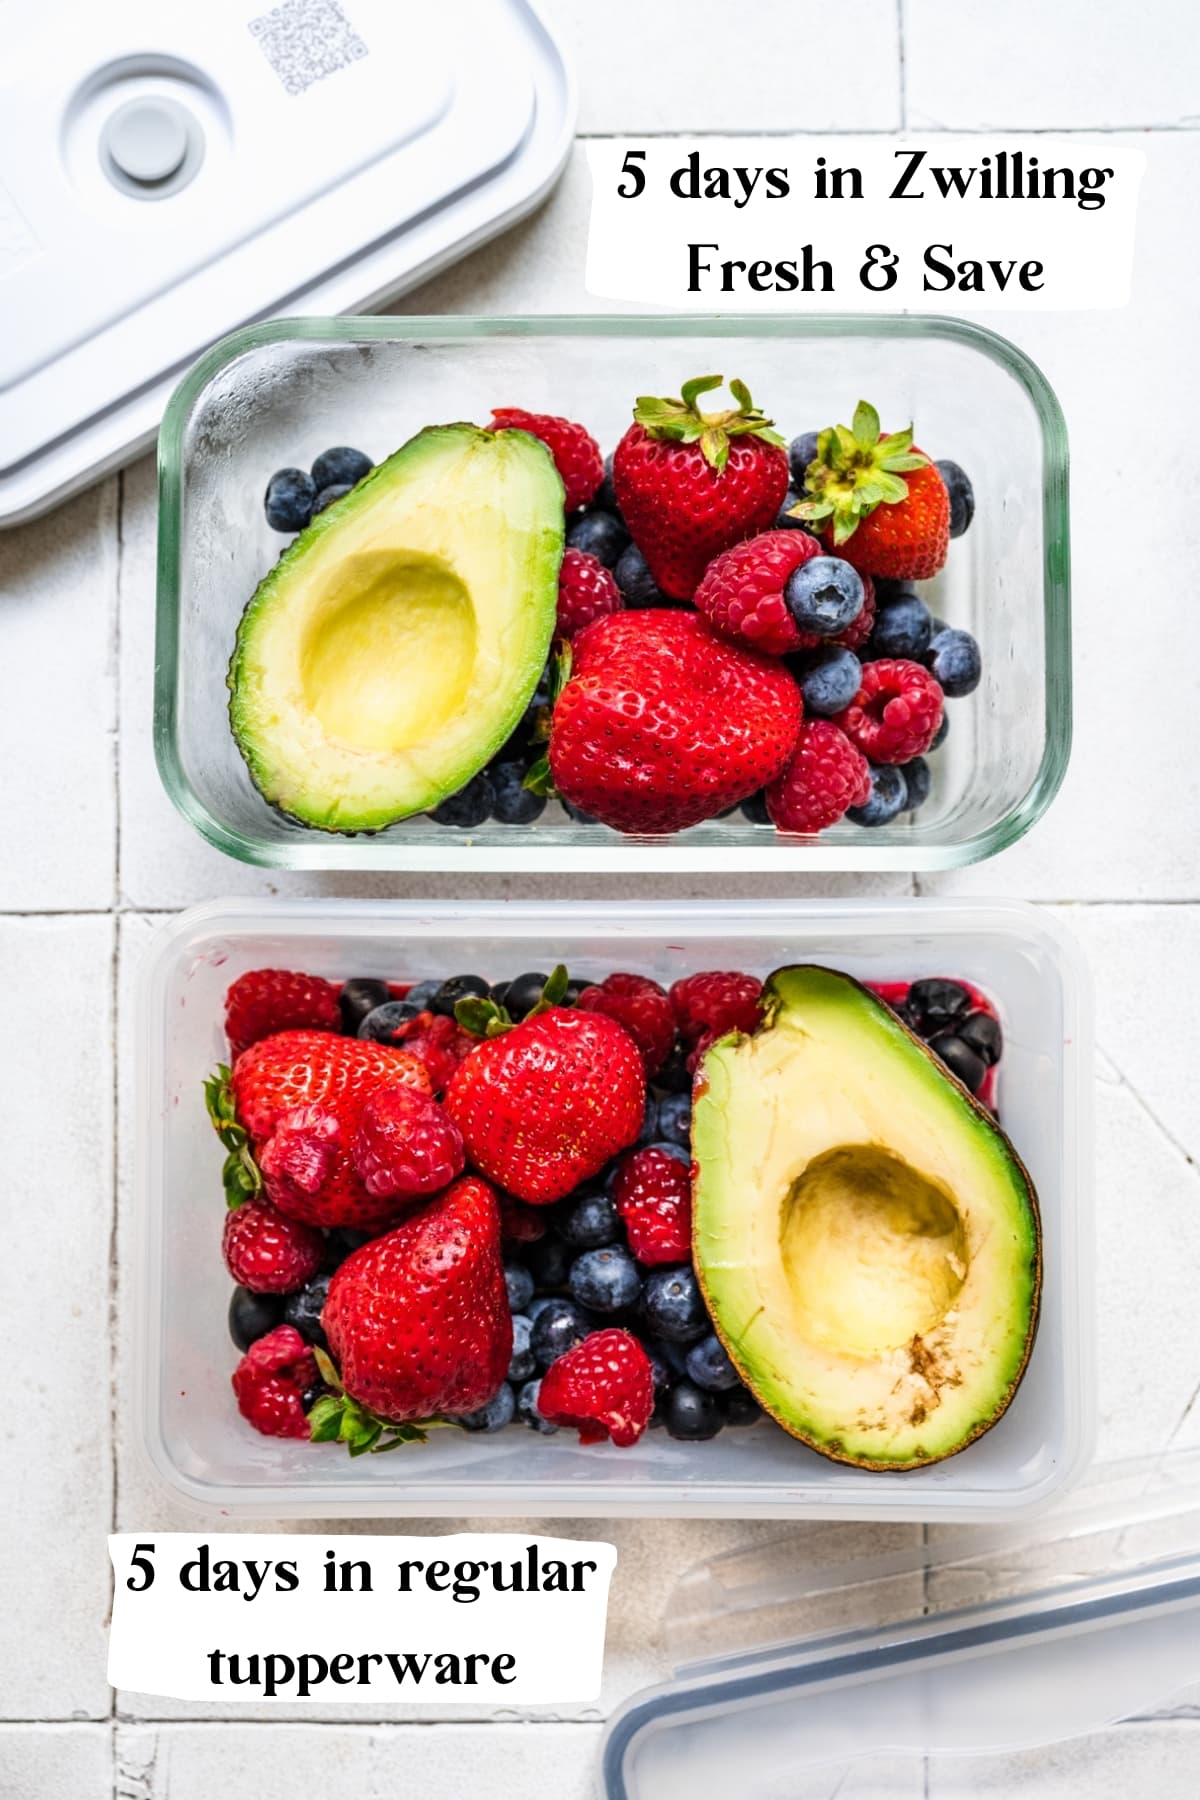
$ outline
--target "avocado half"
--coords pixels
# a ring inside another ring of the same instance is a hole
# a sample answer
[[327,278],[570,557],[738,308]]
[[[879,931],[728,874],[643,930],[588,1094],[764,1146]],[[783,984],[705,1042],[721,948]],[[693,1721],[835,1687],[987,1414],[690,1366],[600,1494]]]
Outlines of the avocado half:
[[374,830],[433,807],[468,783],[518,724],[542,674],[554,630],[564,527],[562,483],[547,448],[528,433],[457,424],[425,428],[313,521],[254,591],[239,625],[228,676],[231,728],[255,784],[269,802],[300,822],[329,831]]
[[1036,1194],[1026,1170],[994,1119],[883,1002],[850,977],[819,966],[779,969],[763,986],[763,1023],[753,1035],[732,1034],[709,1048],[699,1069],[692,1125],[694,1261],[715,1327],[748,1388],[785,1430],[828,1458],[871,1470],[904,1470],[932,1463],[960,1451],[991,1427],[1008,1407],[1026,1366],[1035,1336],[1041,1287],[1041,1230]]

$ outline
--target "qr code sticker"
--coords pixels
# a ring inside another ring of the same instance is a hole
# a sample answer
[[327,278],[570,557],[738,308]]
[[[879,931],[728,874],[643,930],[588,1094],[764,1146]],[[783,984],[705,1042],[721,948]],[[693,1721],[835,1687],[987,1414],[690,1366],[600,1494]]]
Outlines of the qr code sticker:
[[249,21],[249,29],[289,95],[299,95],[312,84],[368,55],[368,49],[335,0],[283,0],[268,12]]

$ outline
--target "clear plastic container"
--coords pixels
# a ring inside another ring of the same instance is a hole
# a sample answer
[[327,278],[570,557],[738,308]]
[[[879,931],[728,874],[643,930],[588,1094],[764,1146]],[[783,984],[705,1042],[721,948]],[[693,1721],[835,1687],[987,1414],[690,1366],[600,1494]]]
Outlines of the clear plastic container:
[[[974,1520],[1010,1518],[1040,1507],[1078,1475],[1091,1450],[1094,1365],[1091,1254],[1091,1028],[1087,975],[1074,943],[1046,913],[1021,904],[890,900],[828,903],[464,904],[281,902],[201,906],[166,926],[144,970],[140,1006],[138,1205],[140,1318],[136,1406],[146,1450],[162,1477],[191,1500],[236,1516],[711,1516]],[[414,979],[472,970],[491,978],[565,961],[574,974],[599,977],[617,967],[645,971],[666,982],[703,968],[738,967],[762,973],[794,960],[825,962],[870,980],[950,973],[975,982],[997,1000],[1006,1036],[998,1103],[1004,1123],[1040,1190],[1046,1272],[1040,1329],[1024,1382],[1006,1415],[979,1442],[944,1462],[902,1474],[868,1473],[822,1459],[767,1422],[691,1446],[653,1431],[631,1450],[579,1446],[571,1432],[544,1438],[517,1427],[490,1437],[436,1431],[425,1447],[351,1461],[337,1448],[263,1438],[237,1418],[228,1385],[236,1355],[226,1332],[229,1280],[220,1259],[220,1157],[200,1097],[201,1078],[223,1057],[222,1004],[229,981],[253,966],[297,967],[340,979],[362,973]]]
[[855,1800],[959,1800],[1015,1793],[1097,1799],[1196,1792],[1196,1723],[1153,1724],[1145,1715],[1174,1705],[1192,1718],[1200,1692],[1200,1454],[1181,1451],[1154,1460],[1097,1467],[1082,1487],[1032,1526],[939,1532],[923,1548],[870,1557],[839,1557],[826,1532],[819,1547],[803,1534],[719,1557],[687,1574],[669,1603],[665,1637],[679,1659],[672,1681],[635,1697],[608,1722],[597,1788],[605,1800]]
[[[1012,844],[1044,813],[1066,770],[1071,731],[1067,446],[1063,414],[1039,369],[1007,340],[961,320],[900,315],[871,320],[853,316],[680,318],[627,316],[511,320],[452,318],[307,319],[252,327],[227,338],[198,362],[171,399],[159,440],[160,515],[155,744],[162,780],[179,810],[217,847],[245,861],[278,868],[531,870],[936,869],[972,863]],[[307,463],[327,444],[349,442],[381,457],[429,422],[489,418],[492,406],[513,404],[583,418],[607,449],[621,436],[637,393],[677,391],[683,379],[710,370],[741,378],[789,434],[847,417],[864,394],[892,424],[915,420],[920,444],[968,469],[978,498],[975,520],[928,591],[935,613],[974,632],[982,647],[984,679],[973,697],[953,703],[953,730],[936,757],[933,794],[918,814],[870,831],[846,822],[811,840],[785,839],[736,815],[667,838],[634,838],[571,821],[555,802],[534,825],[460,832],[417,817],[372,836],[340,837],[304,828],[271,809],[253,788],[229,730],[225,678],[237,622],[250,593],[278,556],[282,540],[265,525],[261,494],[274,468]]]

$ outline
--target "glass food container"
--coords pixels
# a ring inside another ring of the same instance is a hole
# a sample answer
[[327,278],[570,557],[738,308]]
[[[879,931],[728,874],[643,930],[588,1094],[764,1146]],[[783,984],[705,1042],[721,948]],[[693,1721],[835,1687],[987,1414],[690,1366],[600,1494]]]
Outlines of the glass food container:
[[[155,741],[161,777],[176,806],[211,843],[245,862],[282,869],[527,871],[932,870],[968,864],[1014,844],[1046,810],[1066,771],[1071,731],[1067,446],[1063,415],[1037,366],[1006,340],[964,321],[932,317],[628,317],[300,319],[254,326],[227,337],[197,363],[173,396],[159,437],[160,513]],[[850,416],[865,395],[892,427],[915,420],[918,444],[968,470],[978,499],[975,519],[925,593],[936,615],[973,631],[982,648],[983,680],[973,696],[951,703],[952,731],[933,759],[933,794],[918,813],[873,830],[845,822],[814,838],[785,838],[737,813],[666,838],[633,838],[570,818],[555,801],[527,828],[493,823],[466,833],[418,816],[373,835],[337,836],[301,826],[271,808],[254,789],[228,728],[226,674],[239,615],[285,542],[264,523],[262,492],[276,467],[307,464],[328,444],[353,443],[380,459],[428,423],[489,419],[493,406],[513,405],[580,418],[609,451],[629,423],[636,394],[676,392],[686,378],[709,370],[742,380],[787,436]]]
[[[160,1477],[191,1501],[233,1516],[706,1516],[943,1521],[1008,1519],[1040,1508],[1078,1476],[1091,1450],[1094,1372],[1091,1253],[1091,1027],[1087,976],[1074,942],[1048,914],[1021,903],[885,900],[856,902],[450,903],[315,901],[208,904],[166,925],[143,970],[138,1037],[138,1240],[132,1265],[139,1318],[135,1405],[143,1444]],[[238,1417],[229,1386],[237,1356],[225,1326],[231,1283],[221,1260],[221,1152],[205,1114],[200,1082],[224,1056],[223,999],[230,981],[252,967],[292,967],[340,979],[362,973],[409,981],[472,970],[494,980],[563,961],[577,977],[599,978],[617,968],[646,972],[665,983],[706,968],[740,968],[764,975],[787,962],[821,962],[871,981],[951,974],[974,983],[997,1002],[1005,1038],[998,1093],[1000,1117],[1041,1194],[1045,1273],[1040,1327],[1025,1377],[1006,1415],[979,1441],[941,1463],[901,1473],[871,1473],[825,1460],[768,1422],[693,1444],[650,1431],[634,1448],[580,1447],[571,1431],[543,1437],[517,1425],[491,1436],[437,1430],[426,1445],[351,1461],[339,1446],[263,1438]]]

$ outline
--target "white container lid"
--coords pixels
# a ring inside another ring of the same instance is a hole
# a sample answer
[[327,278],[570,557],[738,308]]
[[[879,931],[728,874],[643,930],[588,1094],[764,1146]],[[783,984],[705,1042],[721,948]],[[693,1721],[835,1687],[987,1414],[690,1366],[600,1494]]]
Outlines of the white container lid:
[[230,328],[277,314],[326,314],[369,309],[416,284],[530,210],[554,183],[570,148],[575,92],[560,50],[528,0],[445,0],[437,7],[412,8],[384,0],[215,0],[200,8],[164,8],[150,0],[120,0],[98,9],[54,7],[9,50],[0,96],[0,525],[33,516],[147,446],[180,370]]
[[[610,1800],[805,1800],[810,1793],[867,1796],[1006,1792],[1031,1774],[1029,1756],[1072,1742],[1075,1782],[1092,1754],[1101,1762],[1111,1751],[1107,1730],[1163,1705],[1200,1680],[1200,1452],[1180,1451],[1159,1459],[1097,1467],[1083,1487],[1032,1526],[945,1530],[923,1548],[843,1561],[829,1558],[832,1526],[722,1556],[689,1572],[673,1596],[667,1623],[668,1642],[689,1657],[670,1683],[634,1697],[610,1722],[602,1745],[600,1791]],[[1144,1782],[1126,1792],[1157,1791],[1150,1766]]]

